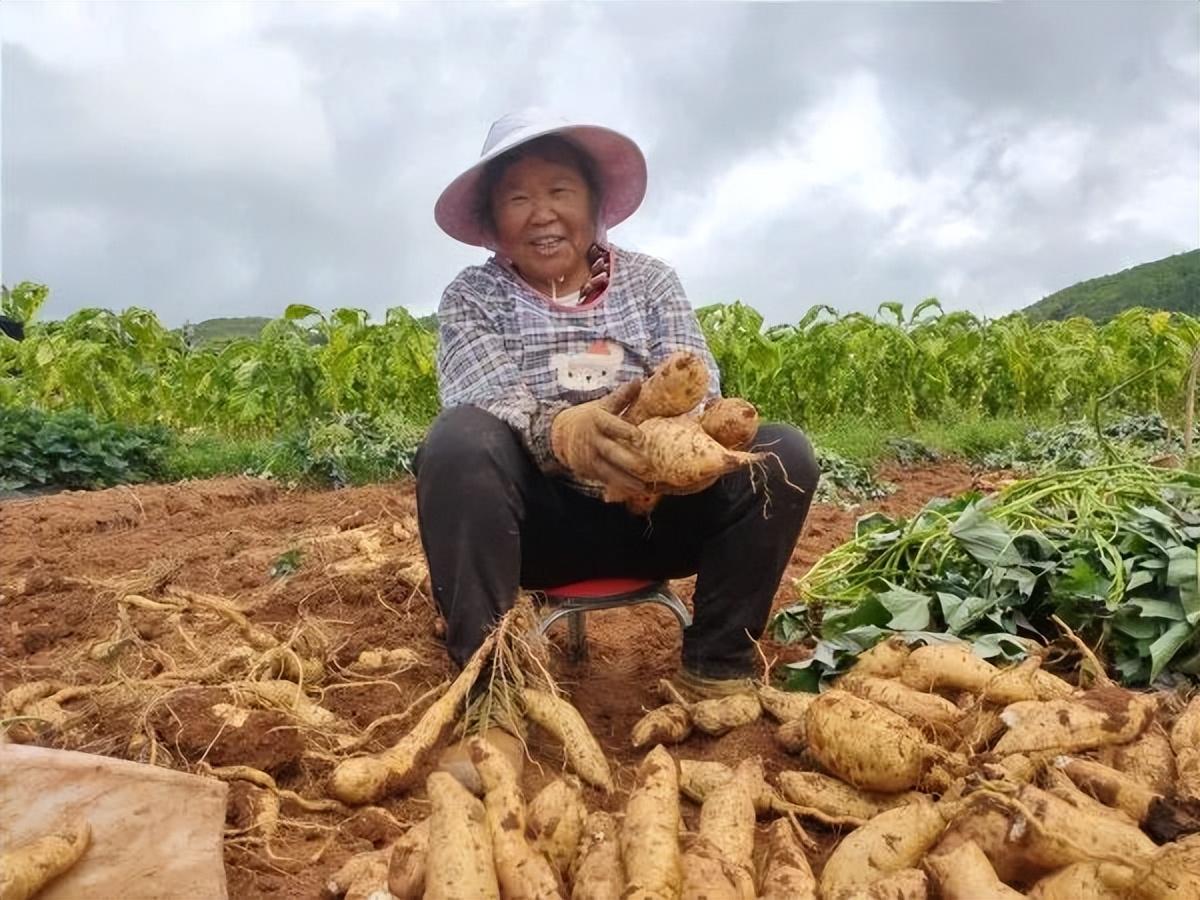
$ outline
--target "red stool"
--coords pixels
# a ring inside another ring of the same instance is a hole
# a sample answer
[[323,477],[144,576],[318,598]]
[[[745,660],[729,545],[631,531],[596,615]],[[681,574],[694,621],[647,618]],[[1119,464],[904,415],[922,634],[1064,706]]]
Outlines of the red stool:
[[544,634],[552,624],[561,618],[566,617],[568,626],[568,658],[574,662],[579,662],[587,656],[585,613],[590,611],[646,603],[653,603],[669,608],[684,629],[692,625],[692,618],[685,605],[672,591],[665,580],[622,578],[600,578],[571,583],[534,592],[543,595],[552,609],[540,620],[538,634]]

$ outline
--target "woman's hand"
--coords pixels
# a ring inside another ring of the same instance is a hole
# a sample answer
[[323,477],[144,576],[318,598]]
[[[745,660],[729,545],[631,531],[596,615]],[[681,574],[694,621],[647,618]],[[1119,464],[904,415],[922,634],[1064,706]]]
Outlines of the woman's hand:
[[577,477],[601,483],[612,491],[631,494],[647,492],[646,480],[651,476],[651,466],[640,448],[641,434],[637,427],[621,419],[619,415],[639,394],[641,386],[640,380],[622,386],[604,397],[569,408],[557,414],[551,425],[551,447],[557,459]]

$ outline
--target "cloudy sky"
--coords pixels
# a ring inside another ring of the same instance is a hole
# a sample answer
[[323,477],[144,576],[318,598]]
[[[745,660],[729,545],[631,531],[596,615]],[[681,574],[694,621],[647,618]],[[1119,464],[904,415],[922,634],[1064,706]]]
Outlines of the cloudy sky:
[[934,3],[407,3],[28,2],[5,0],[2,16],[2,279],[51,285],[50,318],[87,306],[152,308],[170,325],[221,315],[276,315],[290,302],[366,308],[375,317],[394,304],[431,312],[452,275],[486,253],[454,242],[432,222],[432,204],[445,183],[476,158],[490,122],[511,109],[536,104],[623,130],[639,141],[648,158],[651,185],[641,210],[610,234],[614,242],[661,256],[676,267],[694,305],[742,299],[774,322],[796,320],[812,303],[872,311],[882,302],[938,296],[946,306],[996,316],[1080,280],[1200,246],[1200,5],[1192,2]]

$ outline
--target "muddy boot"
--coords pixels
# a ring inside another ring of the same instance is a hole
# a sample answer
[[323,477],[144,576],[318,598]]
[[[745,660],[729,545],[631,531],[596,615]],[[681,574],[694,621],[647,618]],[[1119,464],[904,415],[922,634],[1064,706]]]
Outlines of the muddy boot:
[[684,702],[692,703],[708,699],[714,699],[737,694],[757,694],[757,682],[749,676],[726,678],[711,678],[699,675],[682,667],[670,680],[660,680],[660,694],[665,702],[678,702],[681,698]]
[[[475,795],[483,795],[483,787],[477,771],[470,758],[467,742],[468,738],[463,738],[446,749],[439,758],[436,769],[450,774]],[[495,725],[491,725],[483,735],[486,741],[502,753],[513,767],[519,781],[525,761],[525,750],[520,740],[507,731]]]

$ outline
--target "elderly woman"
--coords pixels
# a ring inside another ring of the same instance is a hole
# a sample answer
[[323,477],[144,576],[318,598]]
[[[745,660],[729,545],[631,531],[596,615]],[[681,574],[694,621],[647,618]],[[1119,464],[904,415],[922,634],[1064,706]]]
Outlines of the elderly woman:
[[635,396],[642,379],[673,350],[699,354],[711,371],[710,397],[720,396],[718,371],[675,271],[657,258],[611,244],[606,230],[629,217],[642,202],[646,186],[646,163],[636,143],[615,131],[525,113],[507,116],[493,123],[479,160],[451,182],[436,203],[435,220],[452,238],[493,251],[485,263],[465,268],[446,288],[441,301],[438,367],[443,410],[428,434],[416,461],[419,520],[434,596],[446,620],[448,653],[461,666],[520,591],[598,577],[677,578],[695,574],[694,622],[683,634],[681,671],[675,682],[690,697],[714,696],[744,685],[754,666],[753,642],[765,627],[776,591],[808,512],[819,474],[810,444],[800,431],[787,425],[763,424],[755,441],[773,452],[763,478],[740,469],[690,494],[664,497],[647,518],[602,498],[596,485],[627,495],[647,492],[647,462],[638,448],[636,429],[615,415]]

